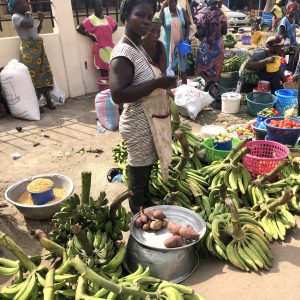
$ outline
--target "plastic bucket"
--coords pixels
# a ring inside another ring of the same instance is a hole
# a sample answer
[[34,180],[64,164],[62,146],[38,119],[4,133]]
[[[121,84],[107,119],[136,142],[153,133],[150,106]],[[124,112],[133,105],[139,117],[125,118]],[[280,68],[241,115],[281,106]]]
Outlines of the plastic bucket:
[[258,84],[257,89],[259,90],[263,90],[270,91],[270,83],[271,82],[262,80],[258,82]]
[[239,112],[240,111],[241,95],[238,93],[233,92],[230,92],[222,94],[221,98],[222,100],[222,112],[225,113],[234,114]]
[[188,40],[186,40],[178,44],[178,50],[181,55],[186,55],[190,53],[191,53],[191,45],[190,45]]
[[214,148],[214,149],[218,150],[222,150],[229,151],[232,149],[232,140],[230,140],[226,142],[213,142]]
[[43,205],[50,201],[54,199],[54,193],[53,188],[50,189],[44,192],[36,193],[30,193],[33,201],[36,205]]
[[272,63],[270,63],[266,64],[266,71],[269,73],[274,73],[279,71],[281,63],[280,61],[281,57],[279,56],[273,56],[275,57],[275,61]]

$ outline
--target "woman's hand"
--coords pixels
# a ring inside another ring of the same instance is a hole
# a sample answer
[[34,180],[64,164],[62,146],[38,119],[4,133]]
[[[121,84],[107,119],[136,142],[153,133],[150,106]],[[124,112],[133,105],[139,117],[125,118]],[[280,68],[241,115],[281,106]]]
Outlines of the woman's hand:
[[177,83],[177,78],[172,76],[166,76],[164,75],[156,79],[157,88],[166,89],[175,88]]
[[164,8],[168,7],[168,2],[169,1],[165,0],[164,1],[162,4],[162,8]]
[[266,64],[270,63],[274,63],[275,61],[275,57],[271,56],[272,57],[268,57],[263,60],[264,63]]
[[97,42],[97,41],[96,37],[92,34],[89,34],[89,36],[93,42]]
[[40,11],[38,13],[38,18],[40,22],[43,22],[44,18],[44,13]]

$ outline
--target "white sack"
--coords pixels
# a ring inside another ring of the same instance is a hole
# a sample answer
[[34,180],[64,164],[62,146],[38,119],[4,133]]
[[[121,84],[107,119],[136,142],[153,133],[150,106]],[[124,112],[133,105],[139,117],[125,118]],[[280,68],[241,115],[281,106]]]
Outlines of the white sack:
[[[64,105],[66,98],[66,96],[64,92],[58,85],[54,77],[54,82],[53,89],[49,91],[50,97],[54,105],[57,106]],[[40,97],[39,104],[41,106],[45,106],[47,103],[46,98],[43,96]]]
[[11,60],[5,67],[0,74],[0,78],[1,88],[3,96],[6,100],[10,110],[11,114],[15,117],[30,120],[40,120],[40,113],[39,108],[38,101],[33,83],[28,69],[25,65],[21,63],[16,60]]
[[209,94],[198,89],[187,85],[181,85],[176,89],[175,94],[175,102],[178,108],[179,113],[187,117],[188,117],[194,121],[201,110],[202,111],[205,107],[211,104],[214,100]]

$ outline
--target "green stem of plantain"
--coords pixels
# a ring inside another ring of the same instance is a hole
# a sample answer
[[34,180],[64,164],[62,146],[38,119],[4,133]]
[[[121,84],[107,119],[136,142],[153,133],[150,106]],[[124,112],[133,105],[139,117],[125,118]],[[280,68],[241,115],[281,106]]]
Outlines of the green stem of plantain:
[[263,176],[258,179],[257,179],[252,183],[255,185],[260,185],[271,180],[287,165],[288,161],[286,160],[284,161],[283,161],[274,169],[269,173]]
[[236,166],[236,165],[244,156],[250,152],[250,149],[246,147],[242,149],[237,153],[237,155],[233,157],[231,162],[232,164],[232,165]]
[[86,233],[81,227],[79,224],[76,224],[71,227],[71,229],[72,233],[76,236],[80,243],[83,249],[90,258],[93,254],[93,251],[92,246],[89,241],[87,237]]
[[248,141],[247,137],[246,139],[242,140],[239,144],[232,148],[232,149],[228,155],[224,160],[224,162],[227,162],[231,160],[237,153]]
[[87,281],[83,276],[79,276],[76,289],[75,300],[81,300],[83,295],[85,294],[85,292],[87,285]]
[[110,206],[110,217],[113,221],[114,220],[116,216],[116,212],[118,208],[121,204],[124,201],[130,197],[134,196],[133,195],[132,191],[128,190],[121,194],[114,200]]
[[284,205],[290,201],[293,197],[294,195],[292,190],[290,189],[286,189],[284,193],[281,198],[280,198],[276,200],[265,208],[264,211],[273,211],[276,207]]
[[63,254],[65,250],[63,247],[52,241],[44,237],[40,237],[42,238],[39,238],[40,245],[44,248],[50,252],[54,253],[55,255],[59,257],[63,257]]
[[54,283],[55,269],[53,268],[51,269],[50,269],[46,275],[45,282],[45,286],[43,290],[44,300],[53,300],[54,298],[54,294],[55,290],[54,287]]
[[244,232],[241,227],[239,219],[239,215],[237,210],[232,199],[227,197],[225,200],[226,205],[229,207],[231,215],[231,221],[233,226],[233,230],[232,235],[234,239],[239,240],[243,239],[244,235]]
[[81,201],[80,205],[82,206],[90,204],[89,203],[90,194],[91,184],[91,172],[82,172],[81,175],[81,181],[82,185],[81,192]]
[[22,266],[23,265],[27,270],[31,271],[35,270],[37,267],[30,259],[26,253],[7,235],[1,231],[0,232],[0,248],[3,247],[5,248],[14,254],[19,260]]
[[189,145],[187,141],[186,137],[183,131],[179,129],[174,132],[174,137],[180,142],[182,150],[182,155],[179,162],[175,168],[175,172],[176,171],[179,173],[181,173],[190,159],[189,154]]
[[170,99],[170,103],[169,108],[170,106],[170,111],[172,118],[171,122],[172,130],[173,135],[177,129],[178,131],[180,124],[180,117],[178,112],[177,107],[173,99]]
[[136,297],[136,299],[147,299],[147,293],[138,290],[133,288],[129,288],[119,285],[108,280],[100,276],[92,270],[91,269],[87,267],[87,265],[82,262],[78,256],[76,256],[76,257],[72,259],[72,264],[75,269],[80,273],[82,277],[91,282],[96,283],[100,286],[118,295],[120,294],[129,295]]

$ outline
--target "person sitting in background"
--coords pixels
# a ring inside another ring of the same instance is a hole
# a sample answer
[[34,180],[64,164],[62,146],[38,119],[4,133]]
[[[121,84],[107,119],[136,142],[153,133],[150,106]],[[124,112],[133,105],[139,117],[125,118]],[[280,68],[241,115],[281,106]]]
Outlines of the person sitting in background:
[[240,75],[243,85],[242,92],[249,93],[247,92],[252,92],[256,85],[259,80],[265,80],[270,82],[271,92],[274,93],[275,91],[283,88],[282,83],[285,80],[283,72],[280,68],[277,72],[268,73],[266,70],[266,65],[275,62],[275,56],[282,56],[283,52],[284,40],[280,37],[270,37],[266,42],[266,49],[260,48],[255,49],[252,56],[245,62],[243,67],[244,69],[240,71]]
[[38,99],[40,99],[41,95],[44,95],[47,101],[47,107],[53,110],[57,107],[51,101],[50,92],[53,88],[54,83],[51,69],[44,49],[43,40],[39,35],[42,28],[44,17],[43,13],[38,12],[39,24],[36,25],[30,12],[28,4],[26,0],[7,0],[9,11],[13,14],[12,18],[12,22],[21,40],[20,53],[20,61],[28,67],[36,92]]
[[102,0],[92,0],[93,10],[94,8],[94,14],[85,19],[77,28],[77,32],[81,34],[90,38],[93,42],[93,48],[94,64],[96,69],[100,70],[102,77],[107,77],[109,69],[109,64],[111,52],[114,47],[114,44],[112,39],[112,35],[117,29],[117,24],[111,17],[103,15],[103,5]]
[[166,51],[164,45],[159,39],[161,32],[161,25],[162,25],[161,21],[158,17],[154,17],[152,20],[152,25],[150,30],[142,39],[141,44],[142,46],[146,51],[152,60],[153,64],[154,64],[161,70],[162,74],[166,74],[167,64],[167,58]]
[[273,16],[272,23],[272,29],[274,32],[277,28],[278,24],[281,20],[283,17],[283,13],[281,5],[282,5],[282,0],[276,0],[275,3],[275,4],[271,12],[272,12]]

